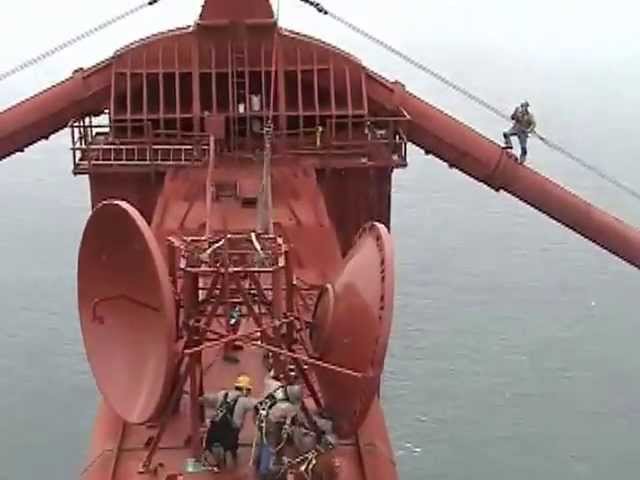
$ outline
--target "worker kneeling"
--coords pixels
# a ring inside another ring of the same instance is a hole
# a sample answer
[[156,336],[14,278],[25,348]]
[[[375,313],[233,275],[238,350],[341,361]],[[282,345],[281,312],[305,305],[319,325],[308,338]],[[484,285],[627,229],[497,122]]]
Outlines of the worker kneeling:
[[234,465],[237,466],[239,442],[239,436],[247,413],[253,410],[257,401],[249,396],[252,390],[251,379],[246,375],[240,375],[235,382],[233,390],[225,390],[212,394],[205,395],[199,399],[205,407],[217,409],[209,424],[205,440],[204,460],[215,470],[226,466],[227,453],[231,455]]

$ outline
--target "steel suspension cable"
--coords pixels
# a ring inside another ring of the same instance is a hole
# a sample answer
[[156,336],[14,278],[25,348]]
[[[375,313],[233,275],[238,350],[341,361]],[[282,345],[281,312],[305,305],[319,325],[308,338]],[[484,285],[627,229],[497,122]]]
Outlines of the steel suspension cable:
[[533,134],[544,144],[551,149],[566,157],[597,176],[608,182],[615,187],[621,190],[640,201],[640,192],[628,186],[602,170],[590,164],[559,145],[536,132]]
[[99,32],[111,26],[148,7],[156,4],[161,0],[148,0],[143,3],[120,14],[50,49],[22,63],[7,71],[0,74],[0,82],[1,82],[21,72],[22,71],[38,64],[50,57]]
[[[376,37],[342,17],[326,9],[319,1],[309,0],[298,0],[310,6],[321,14],[329,17],[370,41],[374,43],[439,81],[448,87],[457,92],[504,120],[511,121],[510,116],[485,100],[469,91],[432,69],[397,49],[388,43]],[[532,132],[544,145],[571,160],[602,179],[640,201],[640,192],[630,187],[556,143],[536,131]]]

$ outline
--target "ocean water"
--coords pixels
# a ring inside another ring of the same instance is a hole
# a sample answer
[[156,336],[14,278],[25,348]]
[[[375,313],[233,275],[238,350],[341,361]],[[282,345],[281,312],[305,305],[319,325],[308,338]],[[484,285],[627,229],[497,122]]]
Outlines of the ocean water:
[[[638,272],[505,194],[497,194],[417,151],[411,151],[409,169],[394,174],[392,227],[396,250],[397,281],[394,328],[385,371],[383,401],[402,479],[491,480],[498,478],[576,480],[610,478],[636,478],[640,463],[640,354],[637,346]],[[89,204],[86,177],[73,178],[66,132],[0,164],[0,319],[0,480],[44,477],[54,479],[76,478],[85,460],[85,451],[95,410],[96,391],[85,361],[75,306],[76,252]],[[640,95],[640,57],[636,40],[617,50],[605,33],[585,27],[598,21],[594,10],[590,18],[572,24],[580,33],[568,39],[570,47],[521,51],[522,44],[510,41],[512,30],[495,27],[474,43],[456,34],[456,28],[481,29],[471,21],[446,28],[435,21],[425,36],[412,18],[396,43],[506,110],[527,96],[543,132],[640,190],[640,135],[636,134]],[[421,74],[334,28],[328,39],[362,55],[366,62],[496,139],[506,126]],[[640,225],[639,203],[532,140],[530,165],[634,225]],[[543,47],[563,38],[558,21],[549,25],[539,21],[536,34]],[[0,94],[3,106],[30,90],[15,82]],[[389,37],[392,30],[361,16],[359,21]],[[326,31],[313,29],[310,18],[300,16],[308,30],[326,38]]]

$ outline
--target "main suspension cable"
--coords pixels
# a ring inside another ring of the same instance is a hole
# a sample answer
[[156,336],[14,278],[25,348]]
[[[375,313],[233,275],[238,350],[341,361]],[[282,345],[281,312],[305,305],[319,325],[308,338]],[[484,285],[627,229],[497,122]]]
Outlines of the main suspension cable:
[[7,71],[0,74],[0,82],[1,82],[21,72],[40,63],[48,58],[101,31],[150,6],[157,4],[161,0],[146,0],[145,2],[118,15],[48,50],[22,63]]
[[544,144],[549,148],[555,151],[578,164],[582,167],[633,197],[640,202],[640,192],[623,183],[595,166],[590,164],[559,145],[536,132],[533,134]]
[[[386,42],[376,37],[345,19],[326,9],[319,1],[311,0],[299,0],[304,4],[309,5],[321,14],[329,17],[370,41],[374,43],[439,81],[448,87],[457,92],[504,120],[511,121],[510,115],[502,111],[485,100],[462,87],[427,66],[395,48]],[[602,179],[640,201],[640,192],[630,187],[561,146],[536,131],[532,132],[544,145],[571,160]]]

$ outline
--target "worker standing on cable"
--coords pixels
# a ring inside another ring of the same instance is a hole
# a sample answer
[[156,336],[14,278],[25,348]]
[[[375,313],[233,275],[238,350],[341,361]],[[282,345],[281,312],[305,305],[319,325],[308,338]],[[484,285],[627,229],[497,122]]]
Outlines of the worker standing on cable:
[[512,149],[513,147],[511,140],[511,136],[517,136],[521,148],[520,159],[520,163],[524,165],[527,155],[527,144],[528,136],[536,129],[536,122],[534,116],[529,110],[529,103],[525,100],[521,105],[516,108],[511,116],[511,118],[514,122],[511,128],[503,133],[505,144],[505,148]]
[[206,407],[216,409],[215,413],[211,420],[206,434],[204,459],[214,470],[218,471],[220,467],[226,467],[226,454],[230,453],[235,467],[237,465],[239,442],[239,437],[246,415],[254,409],[257,401],[249,396],[252,390],[251,379],[246,375],[240,375],[235,381],[233,390],[223,390],[217,393],[204,395],[200,399],[200,403]]

